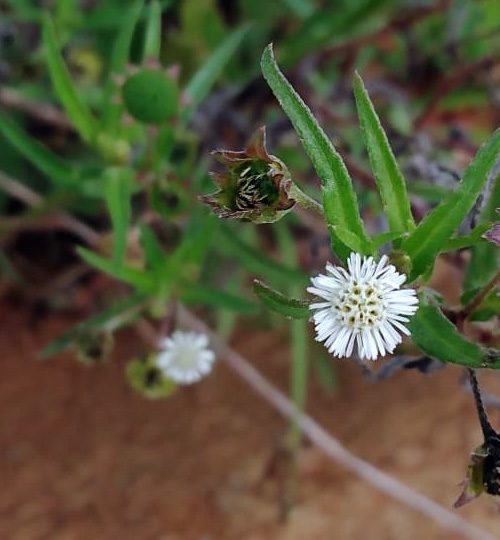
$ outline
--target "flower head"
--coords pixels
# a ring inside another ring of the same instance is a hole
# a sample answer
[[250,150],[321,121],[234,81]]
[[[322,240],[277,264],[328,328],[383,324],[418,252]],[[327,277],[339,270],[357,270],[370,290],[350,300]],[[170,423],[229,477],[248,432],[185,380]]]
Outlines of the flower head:
[[212,177],[219,187],[218,191],[210,195],[202,196],[201,200],[210,206],[220,218],[237,218],[258,223],[272,222],[277,220],[295,204],[294,200],[288,196],[291,180],[288,170],[282,161],[268,153],[265,144],[265,128],[261,127],[253,136],[245,150],[241,151],[233,151],[221,150],[213,152],[214,157],[228,168],[225,174],[211,173]]
[[215,358],[214,352],[208,348],[208,337],[204,334],[192,332],[175,331],[171,336],[162,340],[161,345],[162,350],[158,355],[156,361],[157,366],[163,373],[167,377],[180,384],[190,384],[200,380],[211,371]]
[[306,290],[324,300],[311,304],[309,308],[315,311],[313,317],[318,341],[324,342],[329,352],[338,357],[350,357],[356,344],[359,359],[375,359],[393,351],[402,340],[400,332],[409,335],[409,331],[403,324],[409,321],[408,317],[414,314],[418,308],[418,300],[414,289],[399,289],[406,279],[404,274],[398,273],[393,265],[388,264],[388,258],[384,255],[377,264],[372,257],[363,257],[353,252],[348,259],[348,270],[327,264],[326,269],[328,275],[319,275],[310,279],[313,285]]

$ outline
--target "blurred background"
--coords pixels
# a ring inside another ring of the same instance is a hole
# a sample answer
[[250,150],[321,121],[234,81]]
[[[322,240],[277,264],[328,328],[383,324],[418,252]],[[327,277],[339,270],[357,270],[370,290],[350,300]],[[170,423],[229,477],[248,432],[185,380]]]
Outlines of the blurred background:
[[[0,494],[0,538],[10,540],[153,539],[157,540],[274,539],[450,539],[460,537],[378,491],[294,435],[294,429],[221,361],[207,379],[190,387],[163,386],[150,374],[155,338],[170,331],[177,301],[185,305],[353,452],[449,509],[457,497],[471,450],[482,442],[470,395],[463,389],[461,369],[417,363],[418,369],[405,369],[404,357],[415,353],[407,343],[383,372],[365,372],[352,362],[332,360],[311,338],[307,322],[291,323],[265,311],[252,294],[252,278],[260,277],[295,296],[303,296],[309,275],[320,272],[329,256],[328,236],[323,221],[304,211],[289,214],[275,226],[218,220],[197,198],[216,189],[207,173],[218,169],[209,152],[217,148],[241,150],[257,127],[267,125],[268,150],[284,161],[303,190],[319,198],[320,185],[295,133],[260,74],[260,57],[267,43],[273,42],[278,63],[335,144],[353,178],[368,229],[375,234],[386,228],[361,137],[352,92],[353,71],[361,73],[408,183],[414,215],[419,219],[456,185],[465,167],[500,121],[500,3],[489,0],[426,1],[410,0],[101,0],[0,0],[0,355],[0,464],[4,487]],[[463,280],[474,283],[460,254],[440,258],[431,283],[452,305],[458,301]],[[500,536],[500,520],[495,502],[484,497],[459,512],[484,531]],[[492,392],[498,380],[490,373],[481,380]],[[498,413],[492,407],[491,422],[498,426]]]

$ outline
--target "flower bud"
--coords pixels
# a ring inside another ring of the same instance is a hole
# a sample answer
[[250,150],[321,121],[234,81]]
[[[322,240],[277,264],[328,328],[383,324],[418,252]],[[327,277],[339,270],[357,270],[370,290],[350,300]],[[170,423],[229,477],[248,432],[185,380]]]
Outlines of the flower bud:
[[210,195],[201,196],[201,200],[211,207],[220,218],[227,219],[233,218],[260,223],[267,223],[277,221],[294,206],[296,201],[288,195],[292,183],[289,172],[283,162],[274,156],[268,154],[265,143],[265,127],[261,127],[255,133],[247,147],[242,151],[233,151],[221,150],[213,152],[214,157],[228,168],[225,174],[211,173],[211,176],[219,187],[218,191]]

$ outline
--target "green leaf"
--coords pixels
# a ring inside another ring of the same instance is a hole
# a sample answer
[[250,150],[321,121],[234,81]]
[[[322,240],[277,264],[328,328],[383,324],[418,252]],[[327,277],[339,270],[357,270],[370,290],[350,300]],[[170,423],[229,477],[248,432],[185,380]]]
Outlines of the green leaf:
[[83,140],[89,143],[94,141],[96,134],[96,122],[89,109],[79,96],[60,53],[60,46],[57,39],[53,22],[48,14],[44,14],[42,36],[46,54],[46,58],[51,78],[58,96],[66,112]]
[[306,319],[310,317],[311,313],[308,302],[301,300],[288,298],[284,295],[268,286],[260,280],[255,279],[253,285],[253,289],[255,293],[266,307],[286,317],[294,319]]
[[279,282],[283,282],[307,283],[307,278],[303,272],[276,262],[266,257],[260,252],[253,248],[236,236],[236,233],[226,226],[221,226],[221,240],[224,242],[218,246],[228,252],[231,256],[235,258],[250,272],[262,275],[267,279]]
[[467,339],[457,331],[456,327],[448,320],[435,305],[421,305],[417,311],[408,324],[414,342],[423,352],[444,362],[458,364],[474,368],[490,367],[496,369],[500,369],[500,361],[489,362],[487,352],[478,345]]
[[113,234],[113,264],[117,270],[122,267],[127,247],[127,239],[128,231],[131,215],[131,206],[130,201],[131,197],[132,171],[128,169],[112,167],[105,170],[104,177],[105,197],[112,224]]
[[481,244],[488,242],[480,237],[489,229],[490,225],[489,223],[485,223],[477,226],[471,231],[469,235],[458,236],[450,239],[441,251],[442,252],[447,252],[465,248],[471,246],[471,245],[480,243]]
[[143,56],[144,60],[152,59],[156,60],[160,60],[161,42],[161,17],[162,9],[160,3],[156,0],[152,0],[149,6],[144,39]]
[[155,283],[152,276],[145,272],[136,268],[121,266],[123,267],[117,268],[112,260],[107,259],[85,248],[79,247],[76,251],[83,260],[91,266],[113,277],[118,280],[122,281],[136,287],[138,291],[145,292],[153,292]]
[[110,67],[106,84],[104,89],[102,106],[101,110],[103,118],[103,128],[113,133],[116,129],[117,125],[123,105],[119,104],[113,102],[113,98],[117,92],[117,84],[113,77],[123,73],[129,60],[130,49],[135,27],[138,21],[144,4],[144,0],[134,0],[127,6],[119,25],[119,31],[113,49],[111,56]]
[[[264,51],[261,62],[262,71],[265,78],[286,114],[290,119],[301,141],[303,146],[322,182],[325,217],[332,233],[337,226],[349,231],[358,237],[362,245],[370,245],[370,240],[365,230],[359,211],[357,199],[349,174],[342,160],[306,105],[279,69],[273,55],[271,44]],[[346,259],[350,251],[347,247],[334,236],[333,241],[335,251],[341,258]]]
[[143,248],[147,265],[154,273],[159,272],[164,269],[166,262],[166,254],[153,231],[145,224],[140,224],[140,240],[142,248]]
[[[500,250],[492,243],[485,241],[481,241],[472,247],[471,252],[471,257],[465,273],[463,288],[465,292],[482,287],[492,279],[500,266]],[[500,176],[494,180],[489,198],[478,220],[480,224],[473,231],[486,224],[488,228],[492,223],[498,219],[498,215],[495,209],[500,208]]]
[[500,290],[496,289],[491,292],[472,314],[468,318],[468,320],[473,321],[486,321],[494,317],[499,315],[500,311]]
[[424,273],[434,262],[439,252],[450,238],[455,230],[465,218],[477,199],[490,171],[496,162],[500,152],[500,129],[495,131],[491,137],[479,150],[477,154],[467,169],[456,191],[450,194],[439,206],[432,210],[402,244],[402,249],[406,251],[412,260],[413,266],[409,281]]
[[25,158],[28,161],[41,172],[51,181],[53,185],[59,188],[64,187],[73,187],[77,186],[77,171],[68,163],[45,147],[45,146],[25,133],[17,124],[8,117],[0,113],[0,132],[16,150],[18,150]]
[[380,247],[389,242],[393,242],[407,235],[401,231],[395,231],[393,232],[385,232],[380,234],[373,238],[372,244],[375,251],[377,251]]
[[217,48],[190,80],[185,88],[185,93],[190,102],[182,114],[182,121],[188,122],[194,110],[203,100],[207,95],[224,68],[241,44],[249,29],[248,25],[231,33]]
[[56,354],[71,345],[74,340],[84,332],[94,329],[106,330],[111,332],[129,322],[137,315],[145,301],[144,295],[136,293],[125,299],[113,305],[102,312],[72,327],[64,332],[55,340],[45,347],[40,354],[40,358],[44,360]]
[[444,199],[452,192],[449,188],[434,184],[433,183],[421,180],[411,180],[408,185],[408,189],[411,194],[422,198],[431,203],[440,203]]
[[388,10],[394,2],[387,0],[355,0],[357,1],[327,2],[299,25],[282,41],[284,56],[284,65],[289,66],[297,65],[298,61],[311,52],[321,50],[327,46],[345,43],[353,42],[365,35],[378,31],[385,25],[388,18]]
[[415,228],[414,222],[407,193],[405,181],[389,144],[386,134],[382,126],[360,76],[356,72],[354,80],[354,93],[363,136],[372,168],[388,220],[391,232],[398,231],[409,232]]
[[182,290],[180,296],[181,300],[189,304],[204,304],[223,309],[235,311],[248,314],[255,314],[258,310],[256,305],[247,299],[237,295],[220,290],[208,287],[200,284],[191,283]]
[[368,242],[364,239],[359,237],[350,231],[339,226],[329,225],[328,227],[332,237],[337,238],[351,250],[359,253],[368,254],[374,254],[374,250],[372,242]]

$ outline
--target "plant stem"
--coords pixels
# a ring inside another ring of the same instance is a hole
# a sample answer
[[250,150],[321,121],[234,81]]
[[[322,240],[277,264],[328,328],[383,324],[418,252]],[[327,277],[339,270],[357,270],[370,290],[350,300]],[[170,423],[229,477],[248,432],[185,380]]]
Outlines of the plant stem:
[[306,209],[314,212],[320,215],[324,213],[322,205],[314,199],[305,193],[304,193],[293,181],[289,190],[288,194],[290,198],[295,200],[299,205]]
[[484,438],[486,443],[492,436],[496,436],[496,432],[492,427],[488,419],[486,411],[485,411],[477,379],[475,373],[473,369],[468,368],[467,371],[469,375],[470,382],[474,398],[479,419]]
[[500,270],[483,288],[461,311],[461,315],[464,320],[474,312],[478,308],[488,295],[492,291],[500,284]]
[[[307,331],[306,322],[302,320],[294,320],[290,322],[291,349],[290,393],[296,412],[290,419],[287,448],[290,456],[288,476],[284,496],[284,515],[285,519],[295,503],[298,485],[298,476],[297,461],[302,439],[302,434],[297,417],[304,412],[307,395],[308,363],[307,358]],[[279,222],[276,228],[277,237],[284,262],[291,267],[298,265],[295,243],[285,223]],[[290,285],[287,292],[292,297],[300,297],[302,293],[302,287],[297,285]]]

